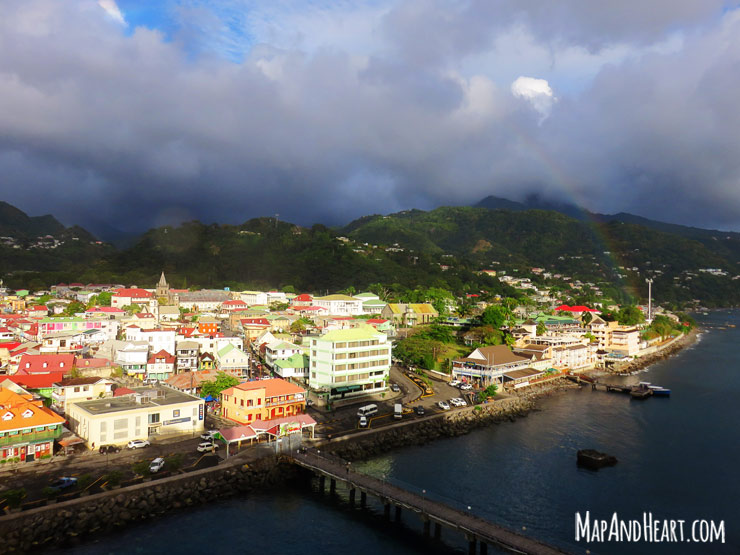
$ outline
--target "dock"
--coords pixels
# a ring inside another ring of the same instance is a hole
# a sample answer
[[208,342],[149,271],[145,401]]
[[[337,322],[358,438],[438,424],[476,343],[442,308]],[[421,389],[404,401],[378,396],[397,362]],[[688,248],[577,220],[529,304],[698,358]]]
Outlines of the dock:
[[360,498],[360,506],[365,508],[368,494],[378,499],[384,507],[384,517],[390,521],[392,509],[395,513],[395,520],[400,521],[403,510],[417,514],[423,522],[425,536],[430,537],[432,533],[430,526],[434,525],[434,539],[440,539],[442,527],[458,531],[463,534],[468,543],[469,553],[473,555],[478,552],[484,555],[488,552],[489,545],[515,553],[537,555],[561,555],[566,552],[524,535],[423,496],[365,474],[351,470],[351,465],[343,461],[326,457],[313,450],[294,453],[289,457],[293,463],[306,469],[318,477],[319,489],[323,493],[328,478],[330,485],[330,493],[335,493],[339,484],[348,491],[350,504],[354,506],[358,491]]
[[607,392],[616,392],[629,394],[632,398],[639,399],[646,399],[654,394],[654,390],[647,385],[642,384],[636,385],[632,385],[614,384],[602,382],[587,376],[569,375],[565,377],[577,383],[587,383],[591,385],[592,390],[602,389]]

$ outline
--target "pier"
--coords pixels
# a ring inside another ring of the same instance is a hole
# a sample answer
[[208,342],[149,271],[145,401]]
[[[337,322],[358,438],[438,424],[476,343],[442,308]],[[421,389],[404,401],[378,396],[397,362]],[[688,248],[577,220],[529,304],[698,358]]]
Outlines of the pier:
[[403,511],[410,511],[420,517],[423,523],[424,536],[429,537],[433,534],[435,539],[440,539],[442,526],[462,533],[468,543],[468,551],[472,555],[478,552],[485,555],[490,545],[516,553],[536,555],[553,555],[566,553],[561,550],[480,518],[367,475],[351,470],[351,465],[342,461],[329,459],[312,450],[294,453],[288,458],[294,463],[312,472],[318,477],[319,488],[323,493],[328,479],[330,493],[335,493],[339,485],[348,492],[350,505],[354,505],[359,494],[361,507],[366,506],[368,494],[376,498],[383,504],[385,518],[390,520],[392,515],[399,522]]
[[643,385],[631,385],[613,384],[602,382],[587,376],[569,375],[565,377],[577,383],[588,383],[594,391],[600,388],[608,392],[614,392],[625,393],[636,399],[644,399],[653,395],[654,391],[650,387]]

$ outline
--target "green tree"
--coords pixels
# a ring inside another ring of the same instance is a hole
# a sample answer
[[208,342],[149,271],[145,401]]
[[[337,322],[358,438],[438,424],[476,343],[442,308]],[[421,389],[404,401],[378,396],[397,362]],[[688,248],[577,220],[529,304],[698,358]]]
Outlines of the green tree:
[[581,319],[583,324],[587,325],[591,322],[593,318],[592,313],[588,312],[584,312]]
[[538,322],[537,325],[536,330],[536,334],[539,336],[545,335],[547,333],[547,329],[545,324],[543,323],[545,322]]
[[63,313],[64,316],[73,316],[77,313],[83,312],[86,310],[86,306],[82,303],[78,301],[74,301],[68,305],[65,309]]
[[506,321],[508,316],[507,310],[503,306],[495,305],[491,305],[486,308],[481,315],[480,319],[482,324],[494,327],[494,328],[498,329],[502,327]]
[[622,308],[618,313],[617,318],[620,324],[625,325],[635,325],[644,322],[645,318],[641,310],[633,305],[629,305]]
[[291,294],[295,294],[296,292],[295,287],[292,285],[286,285],[282,288],[282,292],[284,293]]
[[300,320],[296,320],[291,323],[290,328],[291,333],[296,334],[300,334],[304,332],[305,332],[306,328],[304,323],[299,319]]
[[228,388],[238,385],[240,382],[236,377],[228,375],[224,372],[219,372],[214,380],[206,381],[202,382],[201,387],[201,396],[204,397],[211,396],[215,398],[219,396],[222,391]]

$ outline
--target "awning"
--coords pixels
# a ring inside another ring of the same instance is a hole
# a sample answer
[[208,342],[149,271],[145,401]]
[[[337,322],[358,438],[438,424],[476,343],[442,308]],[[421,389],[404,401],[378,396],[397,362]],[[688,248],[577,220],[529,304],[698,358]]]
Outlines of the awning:
[[351,385],[349,386],[344,386],[336,388],[334,390],[338,393],[343,393],[360,390],[362,389],[362,385]]
[[70,437],[66,437],[57,441],[61,446],[66,447],[85,443],[85,440],[75,436]]

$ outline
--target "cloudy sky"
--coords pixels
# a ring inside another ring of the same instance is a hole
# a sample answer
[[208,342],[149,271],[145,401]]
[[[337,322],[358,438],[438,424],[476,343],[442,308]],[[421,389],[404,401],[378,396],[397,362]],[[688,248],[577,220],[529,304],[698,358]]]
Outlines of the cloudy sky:
[[627,211],[660,220],[740,231],[740,9],[736,0],[561,0],[556,3],[539,0],[295,0],[158,0],[4,0],[0,7],[0,197],[33,215],[53,213],[65,223],[92,227],[103,222],[127,231],[191,219],[237,223],[254,216],[280,214],[280,218],[298,223],[343,223],[364,214],[473,203],[490,194],[520,200],[531,192],[605,213]]

